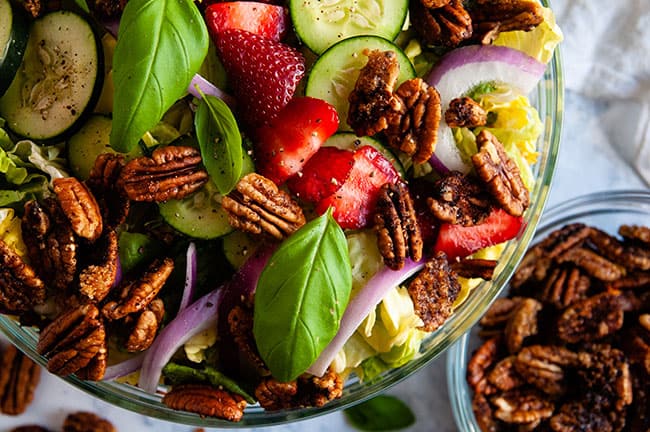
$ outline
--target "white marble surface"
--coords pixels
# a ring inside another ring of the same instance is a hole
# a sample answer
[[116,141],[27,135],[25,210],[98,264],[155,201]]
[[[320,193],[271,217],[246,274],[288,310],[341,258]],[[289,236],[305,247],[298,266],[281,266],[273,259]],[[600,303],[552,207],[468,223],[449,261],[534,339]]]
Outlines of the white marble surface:
[[[568,90],[565,100],[565,114],[562,145],[556,174],[551,191],[548,206],[581,194],[601,190],[643,188],[648,187],[621,156],[622,137],[604,131],[602,120],[610,107],[610,102],[592,100]],[[119,431],[191,432],[195,429],[149,418],[115,407],[94,399],[51,375],[44,373],[35,399],[25,414],[15,417],[0,415],[0,432],[33,422],[58,431],[67,413],[79,410],[90,410],[111,420]],[[448,400],[445,373],[445,359],[443,355],[413,376],[388,391],[399,396],[411,406],[416,414],[417,422],[409,431],[431,431],[444,432],[456,430]],[[341,413],[333,413],[314,419],[288,425],[269,428],[248,429],[255,432],[270,431],[353,431]],[[569,74],[572,59],[564,57]]]

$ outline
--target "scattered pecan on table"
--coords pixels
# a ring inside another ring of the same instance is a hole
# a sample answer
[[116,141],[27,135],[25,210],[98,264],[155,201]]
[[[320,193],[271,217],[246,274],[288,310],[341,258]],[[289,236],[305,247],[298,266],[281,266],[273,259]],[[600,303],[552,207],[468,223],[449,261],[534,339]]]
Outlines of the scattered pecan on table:
[[15,416],[23,413],[32,401],[40,379],[41,368],[28,357],[21,352],[13,345],[8,345],[2,351],[0,357],[0,413]]
[[70,413],[64,420],[62,431],[65,432],[116,432],[115,428],[111,422],[93,413],[81,411],[80,412]]

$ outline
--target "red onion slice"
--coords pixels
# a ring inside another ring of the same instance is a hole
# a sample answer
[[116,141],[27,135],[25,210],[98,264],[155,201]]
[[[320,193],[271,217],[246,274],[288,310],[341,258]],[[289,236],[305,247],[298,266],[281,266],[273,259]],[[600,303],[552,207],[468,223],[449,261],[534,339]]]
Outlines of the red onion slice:
[[125,376],[138,370],[141,366],[145,357],[145,353],[143,352],[128,359],[116,364],[107,367],[104,374],[102,380],[105,381],[111,380]]
[[179,307],[179,313],[188,306],[195,291],[197,275],[197,260],[196,245],[192,242],[189,243],[186,255],[186,275],[184,288]]

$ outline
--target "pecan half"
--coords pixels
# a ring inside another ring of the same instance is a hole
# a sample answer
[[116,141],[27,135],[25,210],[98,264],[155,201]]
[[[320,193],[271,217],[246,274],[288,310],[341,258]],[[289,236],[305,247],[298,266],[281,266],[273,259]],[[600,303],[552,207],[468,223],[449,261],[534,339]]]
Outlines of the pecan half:
[[130,314],[142,311],[154,300],[164,285],[171,273],[174,267],[174,261],[170,258],[165,258],[161,260],[157,259],[151,263],[141,276],[136,279],[126,283],[122,286],[118,287],[119,295],[118,299],[105,303],[102,309],[102,315],[110,320],[118,320]]
[[541,292],[538,297],[542,302],[550,304],[559,309],[564,308],[580,300],[584,299],[591,285],[590,278],[582,274],[580,270],[576,268],[554,268],[543,283]]
[[472,3],[472,7],[469,10],[473,26],[473,39],[478,41],[483,44],[489,44],[494,41],[500,32],[513,31],[529,31],[544,21],[543,14],[543,10],[540,4],[535,1],[529,0],[478,0]]
[[502,298],[497,298],[480,320],[479,323],[481,327],[481,334],[487,334],[502,333],[505,329],[507,323],[519,304],[524,299],[519,297],[514,298],[500,297]]
[[521,177],[519,169],[516,164],[507,154],[503,146],[493,134],[486,130],[481,130],[476,140],[479,151],[472,156],[472,162],[478,175],[486,184],[488,190],[505,211],[514,216],[521,216],[530,203],[529,193]]
[[496,260],[480,259],[465,259],[453,262],[451,265],[452,270],[460,277],[467,278],[480,278],[486,280],[491,280],[498,262]]
[[450,47],[454,47],[472,36],[472,22],[468,11],[464,8],[462,0],[451,0],[439,7],[440,2],[431,2],[428,0],[414,0],[409,2],[409,14],[412,24],[420,38],[426,44]]
[[150,347],[154,340],[165,313],[164,303],[162,299],[157,298],[152,301],[138,316],[126,342],[125,347],[128,352],[140,352],[145,350]]
[[486,125],[487,121],[487,113],[479,104],[469,97],[459,97],[451,100],[444,116],[445,120],[449,127],[455,128],[458,127],[469,127],[469,128]]
[[53,187],[60,204],[62,210],[70,222],[72,229],[77,235],[90,241],[95,241],[101,234],[103,227],[102,217],[99,206],[94,196],[86,186],[74,177],[58,178],[53,180]]
[[599,229],[592,228],[590,232],[589,239],[599,253],[624,267],[628,270],[650,270],[650,249],[642,247],[637,247],[633,245],[625,245],[614,237]]
[[70,413],[65,419],[63,425],[63,432],[117,432],[111,422],[92,413],[80,411],[81,412]]
[[275,378],[269,377],[262,380],[255,390],[255,397],[263,408],[270,411],[288,408],[294,405],[294,400],[298,391],[298,385],[297,381],[283,382],[278,382]]
[[557,320],[557,334],[559,338],[567,342],[572,343],[583,341],[593,341],[604,337],[620,329],[623,324],[623,309],[616,292],[604,292],[575,303],[564,310]]
[[608,345],[596,345],[589,351],[579,353],[579,367],[577,373],[582,382],[582,386],[590,391],[591,402],[599,408],[606,410],[613,409],[619,411],[624,410],[633,400],[633,388],[632,379],[628,362],[623,352]]
[[100,207],[104,225],[109,228],[115,228],[120,225],[126,220],[130,207],[130,202],[124,190],[118,186],[121,171],[124,165],[124,156],[110,153],[105,153],[98,156],[90,172],[87,184],[95,197]]
[[582,247],[575,247],[565,252],[556,258],[559,263],[564,263],[569,262],[584,270],[590,276],[603,281],[613,281],[621,278],[624,274],[624,269],[610,260],[589,249]]
[[394,95],[393,91],[400,71],[396,53],[392,51],[367,50],[363,52],[368,58],[366,65],[361,69],[354,88],[348,98],[350,105],[347,121],[358,136],[371,136],[386,129],[390,120],[401,107],[401,100]]
[[647,375],[650,377],[650,313],[640,314],[637,321],[629,331],[628,336],[623,339],[623,349],[631,364],[636,364],[645,370]]
[[406,184],[399,182],[395,184],[387,183],[383,185],[379,192],[376,205],[376,212],[374,216],[375,230],[378,240],[379,249],[386,265],[393,270],[399,270],[404,266],[407,256],[416,262],[422,260],[423,242],[413,202]]
[[243,231],[255,234],[265,233],[276,239],[281,240],[299,229],[306,221],[301,208],[285,191],[279,189],[274,182],[256,173],[250,173],[240,179],[236,186],[236,190],[223,198],[222,205],[229,215],[229,223],[234,227]]
[[618,232],[625,240],[645,244],[646,246],[650,246],[650,227],[646,226],[634,225],[620,225]]
[[406,81],[399,86],[394,94],[401,102],[395,116],[391,117],[385,133],[390,146],[412,156],[413,162],[419,164],[426,162],[430,159],[434,152],[437,140],[438,129],[441,118],[441,107],[440,96],[437,90],[418,77]]
[[162,202],[172,199],[181,199],[202,187],[208,180],[208,174],[201,166],[201,156],[198,149],[192,147],[170,146],[158,148],[152,152],[151,157],[138,157],[127,163],[121,170],[118,185],[122,187],[129,198],[134,201]]
[[[49,358],[47,368],[50,372],[62,376],[80,372],[87,367],[96,356],[105,356],[107,350],[106,345],[104,324],[100,321],[98,308],[91,304],[85,304],[69,310],[60,315],[54,320],[40,333],[37,348],[38,353]],[[103,377],[103,370],[88,374],[94,376]]]
[[236,422],[241,420],[246,403],[240,395],[232,394],[224,390],[201,384],[183,384],[175,386],[163,397],[162,402],[172,409],[193,412],[203,416],[222,418],[226,420]]
[[516,356],[509,356],[499,361],[490,372],[487,376],[488,382],[501,391],[509,391],[523,386],[526,382],[518,372],[515,366]]
[[538,320],[537,316],[542,307],[541,303],[531,298],[525,298],[517,304],[511,314],[504,330],[505,338],[505,342],[509,352],[513,354],[519,351],[522,347],[526,338],[537,334],[538,330]]
[[499,356],[502,349],[501,337],[494,337],[484,342],[473,354],[467,366],[467,382],[476,394],[488,394],[489,384],[487,377],[489,369],[499,360]]
[[16,348],[15,346],[9,345],[3,351],[0,358],[0,412],[9,415],[18,415],[24,412],[33,399],[34,393],[40,379],[40,367]]
[[535,391],[518,389],[491,398],[491,402],[495,407],[494,416],[501,421],[508,423],[521,424],[530,423],[549,418],[553,415],[554,405],[544,397]]
[[490,198],[481,185],[472,178],[456,171],[452,171],[434,183],[431,196],[427,198],[427,204],[435,217],[444,222],[466,226],[478,224],[489,214],[491,207]]
[[582,223],[573,223],[565,225],[561,228],[556,230],[551,233],[543,240],[536,245],[538,246],[548,258],[555,258],[574,248],[579,246],[589,235],[591,231],[591,228]]
[[80,293],[91,301],[98,302],[102,301],[108,294],[114,285],[117,275],[118,247],[118,237],[115,230],[111,229],[104,232],[94,246],[84,257],[87,262],[83,265],[78,277]]
[[442,325],[451,314],[453,304],[457,297],[460,290],[460,285],[455,274],[451,269],[444,253],[438,252],[435,257],[431,258],[409,284],[408,291],[414,305],[415,313],[423,320],[422,330],[429,332],[433,331]]
[[554,396],[564,394],[567,386],[565,368],[569,366],[575,366],[578,361],[578,355],[562,346],[540,345],[533,345],[524,348],[517,353],[514,363],[514,367],[525,381],[547,394]]
[[492,407],[484,394],[480,393],[475,393],[472,399],[472,409],[478,425],[481,431],[486,432],[496,432],[498,428],[497,422],[494,417]]
[[18,314],[31,310],[35,305],[43,303],[46,297],[46,289],[44,284],[36,274],[33,268],[27,264],[8,246],[0,239],[0,312]]

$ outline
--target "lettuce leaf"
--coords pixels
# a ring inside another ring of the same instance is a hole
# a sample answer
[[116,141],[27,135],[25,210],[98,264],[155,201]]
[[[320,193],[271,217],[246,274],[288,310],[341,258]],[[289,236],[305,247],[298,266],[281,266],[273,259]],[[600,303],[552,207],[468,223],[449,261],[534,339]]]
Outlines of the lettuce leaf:
[[21,224],[21,218],[17,217],[13,209],[9,208],[0,208],[0,238],[7,246],[15,251],[20,257],[26,257],[27,253],[27,248],[22,239]]

